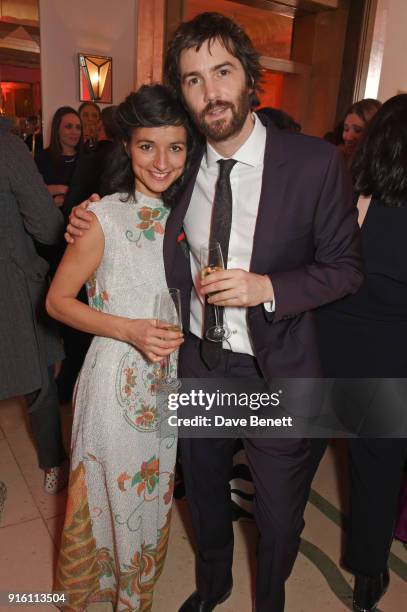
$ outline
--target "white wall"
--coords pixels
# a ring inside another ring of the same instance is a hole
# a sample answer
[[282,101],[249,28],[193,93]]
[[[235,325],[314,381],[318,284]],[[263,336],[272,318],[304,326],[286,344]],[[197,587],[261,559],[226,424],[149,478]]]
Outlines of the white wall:
[[407,71],[405,67],[407,55],[407,39],[406,35],[407,19],[407,0],[378,0],[374,26],[374,30],[366,88],[364,97],[378,97],[382,102],[402,91],[407,93]]
[[80,103],[79,99],[78,52],[86,52],[113,57],[113,103],[117,105],[134,88],[136,43],[137,0],[39,0],[40,8],[41,62],[42,107],[46,141],[48,142],[50,122],[55,111],[59,106],[68,105],[77,108]]
[[[387,0],[384,4],[383,8],[386,14],[386,33],[381,74],[379,85],[379,99],[384,101],[402,91],[407,92],[407,72],[406,68],[407,48],[407,38],[406,34],[407,24],[407,0]],[[382,0],[378,2],[380,10],[380,4]]]

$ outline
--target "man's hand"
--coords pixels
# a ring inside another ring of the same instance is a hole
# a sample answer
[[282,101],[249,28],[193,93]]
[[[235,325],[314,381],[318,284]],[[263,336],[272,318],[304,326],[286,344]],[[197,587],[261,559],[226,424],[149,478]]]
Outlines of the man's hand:
[[64,237],[67,243],[73,244],[75,241],[75,237],[79,237],[83,235],[83,230],[86,230],[90,228],[90,223],[92,219],[91,214],[86,210],[90,202],[97,202],[102,198],[97,194],[92,194],[89,199],[74,207],[69,216],[69,220]]
[[125,341],[139,349],[147,358],[151,362],[159,362],[165,357],[175,351],[183,343],[183,335],[181,331],[173,331],[166,329],[165,324],[159,322],[154,319],[136,319],[130,320],[126,323]]
[[215,292],[217,293],[207,298],[209,303],[227,307],[251,307],[274,300],[274,291],[269,277],[267,276],[249,272],[239,269],[227,269],[227,270],[210,273],[201,282],[201,289],[204,296]]
[[53,184],[51,185],[47,185],[47,188],[53,199],[54,203],[57,207],[61,207],[64,204],[65,196],[68,190],[68,186],[66,185],[59,185]]
[[68,190],[68,186],[67,185],[63,185],[51,184],[52,185],[47,185],[47,188],[52,197],[56,196],[57,195],[64,195],[66,194]]

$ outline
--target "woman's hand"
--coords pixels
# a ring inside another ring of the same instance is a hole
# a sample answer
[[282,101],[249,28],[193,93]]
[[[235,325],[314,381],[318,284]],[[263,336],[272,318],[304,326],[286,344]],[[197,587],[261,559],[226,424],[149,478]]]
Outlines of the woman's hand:
[[73,208],[69,216],[69,220],[64,237],[67,243],[71,244],[75,244],[75,237],[79,237],[83,235],[83,230],[86,230],[90,228],[90,223],[92,219],[92,214],[86,211],[90,202],[97,202],[102,198],[97,194],[92,194],[89,198]]
[[134,319],[127,322],[124,340],[138,349],[152,362],[159,362],[165,357],[175,351],[183,342],[183,335],[181,331],[171,331],[159,325],[155,319]]

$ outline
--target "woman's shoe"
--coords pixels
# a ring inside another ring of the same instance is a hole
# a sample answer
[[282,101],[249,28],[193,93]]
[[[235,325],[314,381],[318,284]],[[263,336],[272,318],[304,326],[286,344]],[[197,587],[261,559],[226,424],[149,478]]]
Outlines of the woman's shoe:
[[67,485],[69,477],[69,465],[68,461],[64,461],[61,465],[45,469],[44,488],[45,492],[49,494],[56,494],[63,490]]

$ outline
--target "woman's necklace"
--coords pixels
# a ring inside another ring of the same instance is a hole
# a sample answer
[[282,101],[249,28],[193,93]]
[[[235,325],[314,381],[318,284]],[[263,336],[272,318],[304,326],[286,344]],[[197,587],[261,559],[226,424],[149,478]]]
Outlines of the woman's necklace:
[[72,156],[68,156],[71,157],[71,159],[68,159],[66,158],[67,156],[64,156],[64,162],[67,163],[72,163],[74,162],[76,158],[76,154]]

